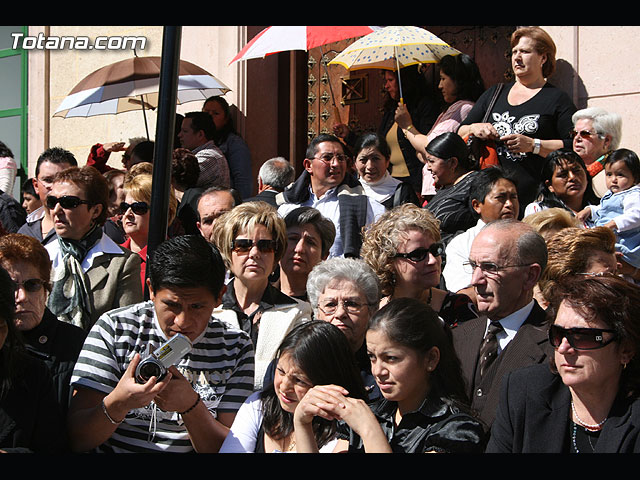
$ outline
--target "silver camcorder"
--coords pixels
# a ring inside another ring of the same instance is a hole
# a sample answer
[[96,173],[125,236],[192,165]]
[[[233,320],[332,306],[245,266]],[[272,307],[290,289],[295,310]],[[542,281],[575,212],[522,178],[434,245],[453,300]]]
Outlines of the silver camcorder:
[[187,337],[181,334],[175,334],[172,338],[151,353],[149,351],[151,347],[147,345],[147,354],[140,362],[136,369],[135,376],[137,383],[146,383],[151,377],[155,376],[159,382],[164,378],[169,367],[179,362],[192,348],[192,343]]

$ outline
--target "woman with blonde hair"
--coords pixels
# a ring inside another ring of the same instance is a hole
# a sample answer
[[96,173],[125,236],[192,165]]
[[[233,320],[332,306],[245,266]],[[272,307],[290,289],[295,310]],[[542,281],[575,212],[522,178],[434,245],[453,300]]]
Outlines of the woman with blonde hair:
[[[127,240],[120,245],[139,255],[141,259],[141,270],[140,274],[143,290],[146,276],[147,247],[149,230],[150,207],[152,195],[152,174],[142,173],[127,178],[124,184],[124,201],[120,203],[120,211],[122,218],[122,224]],[[171,225],[175,217],[177,208],[177,200],[172,189],[169,199],[168,219],[167,224]]]
[[444,321],[451,325],[477,316],[473,303],[467,295],[450,292],[440,288],[444,246],[441,241],[439,222],[429,211],[411,204],[403,204],[385,213],[365,231],[361,255],[365,262],[371,266],[378,276],[383,297],[381,306],[396,298],[408,297],[421,300],[435,310]]
[[282,257],[287,243],[287,235],[284,221],[273,207],[263,202],[249,202],[239,205],[219,217],[215,224],[212,234],[212,241],[218,248],[232,277],[227,286],[221,306],[214,310],[214,316],[222,320],[240,327],[250,335],[255,349],[255,373],[254,390],[261,389],[268,366],[273,359],[280,343],[290,330],[300,323],[311,319],[311,306],[306,302],[295,299],[284,294],[270,283],[269,277]]
[[581,227],[580,222],[568,210],[558,207],[554,207],[536,212],[523,218],[522,221],[532,226],[546,240],[562,229],[574,227]]

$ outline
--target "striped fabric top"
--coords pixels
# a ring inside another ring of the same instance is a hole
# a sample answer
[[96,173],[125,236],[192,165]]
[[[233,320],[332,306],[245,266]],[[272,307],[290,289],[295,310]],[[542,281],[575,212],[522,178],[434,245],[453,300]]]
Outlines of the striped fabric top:
[[[214,417],[220,412],[236,412],[253,390],[254,376],[254,358],[253,347],[247,334],[239,329],[234,329],[211,316],[207,329],[193,343],[193,349],[176,367],[190,382]],[[144,356],[150,343],[152,351],[167,340],[157,320],[152,302],[148,301],[108,312],[100,317],[89,333],[75,367],[71,381],[73,386],[90,388],[107,394],[113,390],[136,352]],[[176,452],[191,452],[193,448],[181,418],[176,412],[163,412],[153,402],[148,406],[130,411],[123,423],[119,425],[111,438],[96,450],[104,452],[146,452],[153,451]]]

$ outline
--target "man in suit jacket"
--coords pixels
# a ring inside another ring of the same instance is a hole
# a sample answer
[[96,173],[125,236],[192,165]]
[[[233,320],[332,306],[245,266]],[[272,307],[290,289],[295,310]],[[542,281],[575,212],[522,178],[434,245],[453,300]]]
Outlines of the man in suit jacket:
[[282,157],[276,157],[266,161],[260,168],[258,176],[258,194],[245,200],[245,202],[254,201],[263,201],[268,203],[277,208],[275,197],[280,192],[284,191],[285,188],[295,180],[295,170],[289,161]]
[[[533,290],[548,260],[545,240],[528,225],[513,219],[492,221],[484,227],[473,241],[469,256],[469,266],[473,269],[472,282],[477,298],[479,318],[461,323],[453,329],[454,345],[460,359],[473,409],[478,411],[482,420],[490,427],[497,409],[502,379],[505,374],[518,368],[544,361],[552,350],[547,341],[547,329],[545,312],[533,298]],[[500,330],[497,334],[497,354],[481,374],[483,345],[490,337],[486,335],[492,322],[500,323]]]

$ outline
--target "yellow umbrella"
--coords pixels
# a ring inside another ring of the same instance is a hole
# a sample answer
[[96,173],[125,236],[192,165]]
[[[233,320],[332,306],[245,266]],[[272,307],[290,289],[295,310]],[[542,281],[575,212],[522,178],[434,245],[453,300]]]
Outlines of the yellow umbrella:
[[[361,38],[346,48],[328,63],[340,65],[349,70],[376,68],[398,71],[403,67],[427,63],[438,63],[445,55],[457,55],[461,53],[427,30],[420,27],[410,26],[388,26],[367,35]],[[402,88],[399,81],[401,101],[402,101]]]

